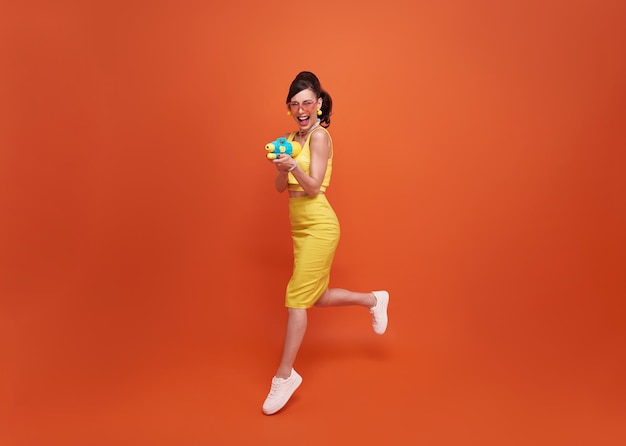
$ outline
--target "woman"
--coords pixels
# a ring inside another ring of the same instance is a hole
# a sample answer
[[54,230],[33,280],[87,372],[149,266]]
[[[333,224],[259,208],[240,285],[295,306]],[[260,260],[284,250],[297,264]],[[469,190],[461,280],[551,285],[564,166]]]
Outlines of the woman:
[[337,218],[325,195],[332,174],[333,145],[328,129],[332,107],[332,100],[329,94],[323,90],[317,77],[312,72],[300,72],[292,82],[286,100],[288,111],[298,126],[298,130],[284,136],[290,141],[297,141],[302,147],[302,151],[295,159],[288,155],[281,155],[272,161],[278,173],[274,183],[278,192],[289,191],[289,207],[294,253],[294,269],[286,291],[286,306],[288,310],[288,320],[282,358],[271,385],[271,389],[263,405],[263,412],[268,415],[278,412],[288,401],[302,381],[301,376],[292,368],[307,327],[307,309],[316,306],[360,305],[370,309],[374,331],[378,334],[384,334],[388,323],[387,309],[390,294],[386,291],[363,293],[328,288],[331,265],[339,239],[340,230]]

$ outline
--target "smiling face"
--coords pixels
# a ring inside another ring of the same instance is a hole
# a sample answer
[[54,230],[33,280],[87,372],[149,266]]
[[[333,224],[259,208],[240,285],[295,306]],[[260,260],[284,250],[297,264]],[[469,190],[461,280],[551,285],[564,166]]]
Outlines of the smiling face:
[[317,98],[315,93],[310,89],[305,89],[293,96],[287,104],[289,110],[294,119],[299,126],[301,131],[306,131],[316,123],[317,119],[317,110],[321,108],[322,102],[322,98]]

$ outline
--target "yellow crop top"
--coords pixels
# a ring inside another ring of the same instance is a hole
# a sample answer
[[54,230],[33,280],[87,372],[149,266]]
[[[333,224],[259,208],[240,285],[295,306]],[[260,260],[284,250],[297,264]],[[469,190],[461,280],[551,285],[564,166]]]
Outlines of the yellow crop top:
[[[310,174],[310,168],[311,156],[309,144],[312,132],[307,137],[300,153],[297,157],[298,166],[308,175]],[[329,185],[332,172],[333,144],[329,132],[323,127],[318,127],[327,133],[330,141],[330,155],[327,162],[327,166],[324,178],[320,187],[320,191],[325,191]],[[298,182],[292,173],[288,173],[288,190],[297,191],[303,191],[303,189]],[[288,141],[293,141],[297,132],[292,132],[288,137]]]

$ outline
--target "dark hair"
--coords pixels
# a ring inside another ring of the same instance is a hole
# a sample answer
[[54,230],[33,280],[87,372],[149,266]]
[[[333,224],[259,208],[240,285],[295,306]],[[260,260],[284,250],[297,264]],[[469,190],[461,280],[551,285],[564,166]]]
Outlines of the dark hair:
[[294,96],[304,90],[309,89],[315,93],[316,97],[322,99],[321,116],[319,116],[320,122],[323,127],[328,127],[330,124],[330,117],[332,113],[332,99],[328,92],[322,89],[320,82],[316,75],[311,72],[305,71],[301,71],[291,83],[286,101],[288,104]]

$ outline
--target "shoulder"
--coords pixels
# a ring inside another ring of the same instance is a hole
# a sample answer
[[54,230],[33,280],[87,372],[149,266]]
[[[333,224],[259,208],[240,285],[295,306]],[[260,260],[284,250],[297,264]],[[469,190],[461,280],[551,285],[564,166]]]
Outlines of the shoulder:
[[330,147],[331,142],[331,138],[328,130],[322,127],[319,127],[313,131],[310,136],[310,145],[313,146]]

